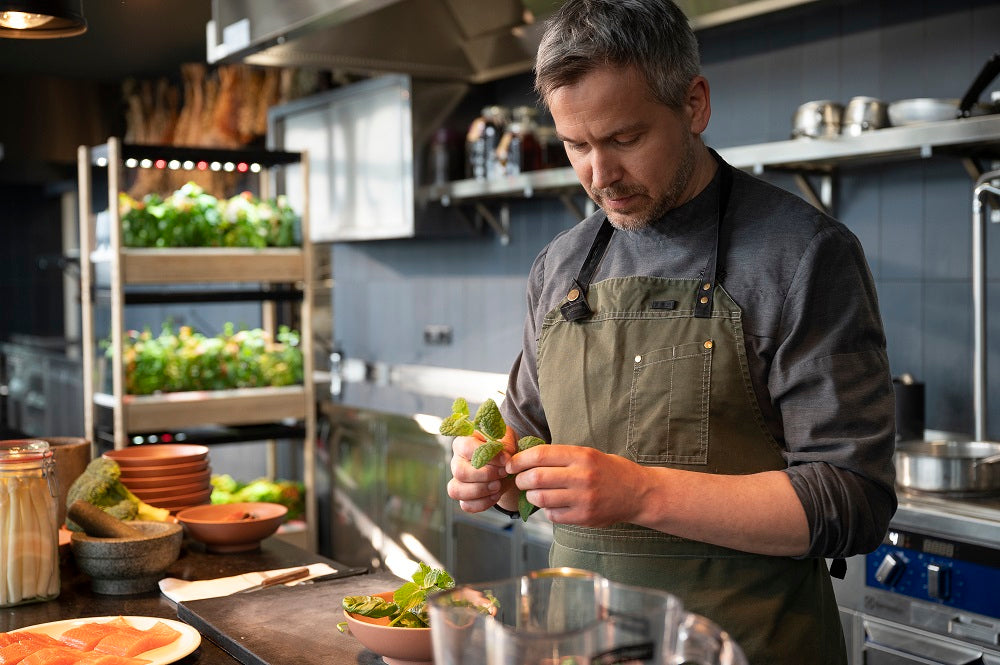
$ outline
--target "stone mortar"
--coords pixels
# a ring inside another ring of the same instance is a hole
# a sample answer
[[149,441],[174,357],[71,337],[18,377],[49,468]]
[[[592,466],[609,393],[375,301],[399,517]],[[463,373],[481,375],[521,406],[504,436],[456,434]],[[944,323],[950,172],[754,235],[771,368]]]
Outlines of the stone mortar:
[[78,568],[91,578],[93,592],[108,595],[119,595],[143,593],[155,589],[164,572],[179,556],[183,533],[182,527],[177,523],[142,521],[134,521],[129,524],[142,532],[143,536],[136,538],[94,538],[80,532],[73,532],[71,540],[71,546]]

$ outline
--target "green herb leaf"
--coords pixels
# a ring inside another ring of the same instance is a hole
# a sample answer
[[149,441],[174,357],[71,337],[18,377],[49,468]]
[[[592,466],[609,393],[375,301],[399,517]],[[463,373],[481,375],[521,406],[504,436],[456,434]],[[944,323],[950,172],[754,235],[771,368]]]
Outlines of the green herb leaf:
[[527,499],[526,490],[521,490],[518,502],[518,511],[522,521],[526,522],[536,507]]
[[535,446],[545,444],[545,441],[538,437],[529,435],[521,438],[518,442],[517,447],[519,452],[526,450]]
[[442,421],[439,430],[440,433],[447,436],[468,436],[472,435],[474,428],[473,424],[467,419],[467,416],[459,413],[455,413]]
[[345,597],[342,601],[342,606],[345,611],[355,614],[372,618],[379,618],[392,616],[398,612],[400,607],[395,603],[390,603],[376,596],[365,595],[363,596],[351,596]]
[[460,414],[465,416],[469,416],[470,412],[468,403],[466,399],[462,397],[459,397],[454,400],[452,407],[452,414]]
[[471,462],[472,466],[478,469],[483,467],[498,455],[504,449],[503,444],[497,441],[487,441],[475,449]]
[[486,437],[494,439],[501,439],[506,432],[506,425],[501,415],[497,405],[493,399],[487,398],[478,409],[474,419],[475,428],[482,432]]

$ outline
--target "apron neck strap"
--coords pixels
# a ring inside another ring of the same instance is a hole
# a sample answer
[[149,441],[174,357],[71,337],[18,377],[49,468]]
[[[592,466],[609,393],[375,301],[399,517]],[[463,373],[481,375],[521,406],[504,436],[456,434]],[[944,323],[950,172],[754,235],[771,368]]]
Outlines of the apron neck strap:
[[731,192],[733,178],[732,167],[721,158],[715,150],[708,149],[717,162],[720,170],[720,180],[716,231],[713,241],[714,245],[709,253],[708,260],[702,274],[702,278],[695,295],[694,317],[699,318],[710,318],[712,313],[714,290],[716,283],[721,232],[724,218]]
[[[729,200],[733,180],[732,167],[721,158],[715,150],[708,148],[721,169],[718,208],[718,221],[711,251],[696,292],[694,316],[701,318],[711,317],[714,289],[718,263],[720,231]],[[592,311],[586,299],[586,295],[597,267],[606,252],[615,229],[605,216],[578,275],[567,293],[567,301],[561,307],[561,312],[565,320],[574,321],[589,317]]]

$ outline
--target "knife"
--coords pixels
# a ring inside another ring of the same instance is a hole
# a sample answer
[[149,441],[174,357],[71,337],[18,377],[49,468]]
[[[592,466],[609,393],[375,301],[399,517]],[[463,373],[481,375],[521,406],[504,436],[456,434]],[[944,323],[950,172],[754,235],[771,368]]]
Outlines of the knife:
[[315,577],[300,583],[303,584],[310,584],[322,582],[330,580],[339,579],[368,573],[368,567],[354,567],[352,568],[347,568]]
[[282,573],[266,577],[262,581],[255,585],[234,593],[239,594],[252,592],[260,590],[276,585],[298,580],[308,576],[310,573],[309,567],[300,567]]

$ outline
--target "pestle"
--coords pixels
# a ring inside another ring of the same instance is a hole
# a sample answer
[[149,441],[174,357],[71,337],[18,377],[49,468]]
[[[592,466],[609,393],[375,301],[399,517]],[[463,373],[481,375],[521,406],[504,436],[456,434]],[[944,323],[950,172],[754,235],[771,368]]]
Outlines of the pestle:
[[84,530],[88,536],[102,538],[144,538],[143,533],[124,522],[110,515],[101,509],[83,500],[76,500],[68,507],[67,516]]

